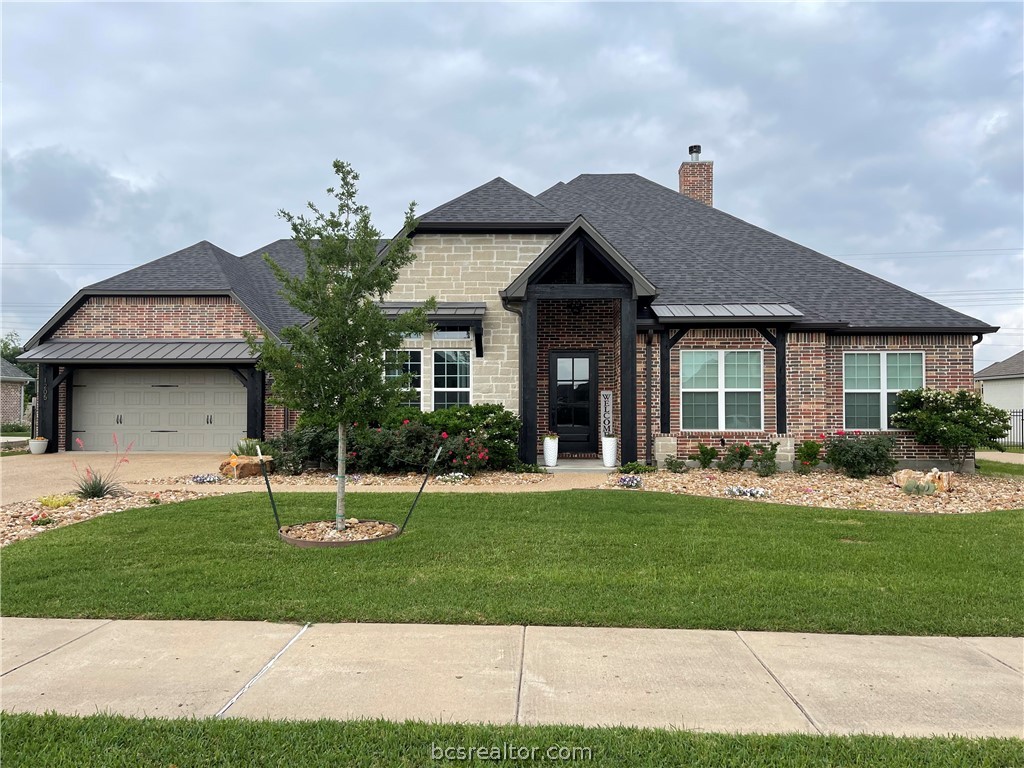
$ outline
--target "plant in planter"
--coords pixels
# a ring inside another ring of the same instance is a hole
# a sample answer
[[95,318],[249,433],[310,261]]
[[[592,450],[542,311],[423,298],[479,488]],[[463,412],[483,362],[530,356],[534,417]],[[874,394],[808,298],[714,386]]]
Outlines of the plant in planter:
[[612,468],[616,466],[617,462],[617,439],[615,435],[609,432],[602,436],[602,462],[605,467]]
[[557,433],[549,433],[544,436],[543,443],[543,452],[545,465],[548,467],[554,467],[557,465],[558,451],[558,437]]
[[46,452],[48,445],[48,439],[43,437],[35,437],[29,441],[29,449],[31,454],[36,455],[44,454]]

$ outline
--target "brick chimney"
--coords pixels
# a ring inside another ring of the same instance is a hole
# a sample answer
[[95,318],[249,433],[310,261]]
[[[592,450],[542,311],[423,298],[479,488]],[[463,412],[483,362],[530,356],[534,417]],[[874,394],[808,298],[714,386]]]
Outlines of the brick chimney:
[[709,207],[713,207],[713,161],[700,161],[701,145],[691,145],[689,149],[690,160],[682,163],[678,172],[680,193]]

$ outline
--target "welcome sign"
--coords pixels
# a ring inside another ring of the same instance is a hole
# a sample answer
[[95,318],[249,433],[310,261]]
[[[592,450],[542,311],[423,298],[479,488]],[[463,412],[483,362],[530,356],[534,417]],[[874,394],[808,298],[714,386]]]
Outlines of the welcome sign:
[[600,392],[600,409],[599,420],[602,436],[614,434],[613,429],[613,393],[609,390],[604,390]]

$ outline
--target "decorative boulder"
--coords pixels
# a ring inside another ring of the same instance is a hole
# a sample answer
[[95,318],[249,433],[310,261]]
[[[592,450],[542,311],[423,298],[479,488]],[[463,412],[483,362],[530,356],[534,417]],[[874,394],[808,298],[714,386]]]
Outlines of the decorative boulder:
[[[236,477],[241,478],[259,476],[262,474],[259,458],[254,456],[237,456],[222,462],[220,466],[220,471],[225,477],[232,478]],[[268,472],[272,471],[273,467],[273,459],[269,456],[263,456]],[[232,466],[233,459],[236,463],[236,466]]]
[[941,471],[934,467],[928,474],[908,469],[900,470],[894,473],[891,477],[893,484],[902,489],[909,481],[913,480],[922,483],[930,483],[934,485],[937,492],[947,492],[952,490],[955,484],[954,473]]

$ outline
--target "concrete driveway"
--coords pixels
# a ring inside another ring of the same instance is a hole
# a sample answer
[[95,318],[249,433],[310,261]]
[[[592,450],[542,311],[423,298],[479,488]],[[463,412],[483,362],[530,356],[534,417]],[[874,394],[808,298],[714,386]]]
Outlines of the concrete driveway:
[[[100,472],[107,472],[114,466],[114,453],[100,452],[75,452],[34,455],[7,456],[0,459],[0,505],[33,499],[45,495],[69,492],[74,488],[76,477],[73,461],[83,470],[87,465]],[[224,453],[154,453],[130,453],[128,463],[122,464],[116,478],[124,484],[156,478],[217,472],[220,463],[225,457]]]

